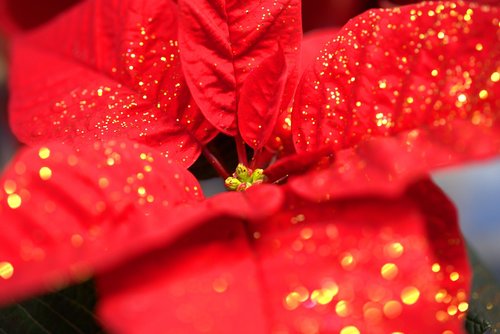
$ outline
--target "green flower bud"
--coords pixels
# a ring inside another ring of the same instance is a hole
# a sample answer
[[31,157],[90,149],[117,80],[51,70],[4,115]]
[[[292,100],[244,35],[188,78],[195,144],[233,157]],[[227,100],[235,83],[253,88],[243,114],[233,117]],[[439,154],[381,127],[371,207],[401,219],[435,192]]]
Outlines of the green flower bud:
[[255,169],[252,174],[251,177],[253,185],[254,184],[262,183],[264,180],[264,170],[262,169]]
[[244,165],[240,163],[239,163],[237,167],[235,172],[234,177],[238,178],[239,180],[243,182],[247,182],[251,181],[251,173],[248,168]]
[[229,190],[237,190],[237,188],[241,185],[241,181],[234,177],[227,177],[225,181],[225,187]]

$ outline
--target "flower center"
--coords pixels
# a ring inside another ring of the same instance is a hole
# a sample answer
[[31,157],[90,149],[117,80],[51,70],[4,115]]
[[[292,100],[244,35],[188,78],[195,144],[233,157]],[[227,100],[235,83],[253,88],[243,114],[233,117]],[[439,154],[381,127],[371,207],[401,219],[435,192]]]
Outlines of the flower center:
[[243,164],[239,163],[234,173],[229,177],[225,178],[225,186],[228,190],[233,191],[243,191],[254,185],[263,183],[265,178],[263,169],[258,168],[253,170],[247,167]]

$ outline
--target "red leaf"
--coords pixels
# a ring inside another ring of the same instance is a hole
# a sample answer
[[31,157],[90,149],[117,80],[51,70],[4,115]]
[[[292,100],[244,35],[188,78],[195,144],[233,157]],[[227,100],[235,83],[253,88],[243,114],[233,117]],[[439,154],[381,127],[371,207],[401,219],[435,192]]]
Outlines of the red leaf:
[[285,88],[286,78],[286,60],[280,46],[276,53],[263,60],[259,66],[253,69],[242,86],[237,115],[238,121],[239,131],[242,137],[248,145],[255,149],[260,149],[266,144],[271,135],[277,120],[282,96]]
[[281,104],[282,108],[287,108],[297,83],[297,65],[301,35],[300,2],[296,0],[268,0],[252,3],[233,0],[179,0],[180,14],[180,28],[179,37],[182,49],[181,58],[185,75],[193,96],[207,118],[220,130],[229,135],[236,135],[237,129],[236,115],[239,97],[242,86],[253,69],[258,66],[267,58],[275,53],[277,44],[282,46],[285,55],[287,68],[287,82],[283,99]]
[[297,151],[312,150],[326,144],[332,145],[336,150],[352,146],[367,138],[377,136],[391,136],[403,131],[441,126],[441,130],[450,129],[453,120],[466,120],[487,132],[498,127],[498,70],[500,58],[497,18],[500,14],[498,9],[473,4],[436,2],[385,10],[371,11],[354,19],[344,27],[339,36],[326,45],[325,50],[313,67],[306,71],[297,92],[294,107],[293,130]]
[[465,120],[455,120],[444,125],[426,129],[407,131],[399,133],[393,137],[376,137],[362,142],[354,148],[342,150],[336,153],[334,163],[324,170],[300,176],[289,181],[291,187],[298,193],[314,201],[329,198],[342,198],[354,196],[374,194],[390,196],[401,193],[408,184],[434,170],[455,165],[474,160],[483,160],[500,153],[500,140],[498,126],[490,129],[479,127]]
[[121,138],[131,139],[158,148],[171,158],[188,166],[199,156],[201,145],[212,139],[217,132],[204,118],[192,100],[182,75],[177,38],[176,7],[168,0],[143,2],[138,0],[114,1],[100,1],[95,0],[83,3],[45,27],[14,43],[10,84],[12,97],[10,106],[12,127],[17,136],[23,141],[30,144],[56,139],[81,145],[100,139]]
[[[462,320],[468,296],[469,270],[453,207],[446,197],[429,182],[421,182],[399,197],[389,199],[361,197],[355,200],[312,203],[289,194],[282,206],[268,216],[241,221],[228,218],[211,219],[208,225],[183,236],[177,243],[143,257],[101,277],[98,282],[101,299],[99,313],[105,326],[113,332],[143,333],[147,332],[218,333],[234,333],[235,328],[243,333],[283,332],[292,333],[307,332],[338,333],[344,328],[373,334],[399,332],[440,333],[447,330],[463,334]],[[255,203],[269,201],[262,194],[249,191],[245,197],[254,197]],[[131,267],[141,275],[130,275]]]
[[171,219],[170,212],[191,203],[198,203],[202,198],[198,182],[181,166],[170,163],[163,155],[145,146],[129,142],[111,142],[104,144],[97,143],[92,146],[75,151],[67,145],[55,144],[23,151],[10,165],[0,180],[0,220],[3,226],[0,236],[0,281],[0,303],[5,304],[32,294],[61,287],[71,282],[87,279],[91,275],[126,259],[158,246],[199,221],[185,214],[186,219]]

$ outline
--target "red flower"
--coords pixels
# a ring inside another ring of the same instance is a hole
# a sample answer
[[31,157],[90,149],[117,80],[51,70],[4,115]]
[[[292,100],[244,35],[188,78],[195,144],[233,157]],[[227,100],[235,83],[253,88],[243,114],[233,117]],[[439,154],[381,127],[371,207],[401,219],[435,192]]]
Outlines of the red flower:
[[[453,205],[426,177],[428,170],[495,155],[500,147],[497,98],[498,94],[498,9],[460,3],[429,3],[396,9],[371,11],[353,20],[325,45],[308,68],[299,70],[300,22],[298,1],[251,3],[179,0],[179,29],[181,58],[186,80],[196,104],[192,101],[183,78],[177,50],[175,6],[168,1],[142,2],[86,2],[45,28],[17,42],[13,55],[11,112],[13,129],[25,142],[43,144],[21,154],[2,177],[0,220],[8,223],[0,236],[0,295],[3,303],[96,274],[101,301],[98,311],[106,327],[115,332],[224,332],[343,333],[460,333],[468,296],[469,272]],[[251,165],[264,168],[268,180],[288,181],[284,185],[266,184],[204,200],[197,183],[182,167],[194,161],[201,150],[214,159],[203,145],[216,133],[211,126],[237,139],[240,161],[246,161],[245,143],[255,151]],[[52,144],[53,139],[74,145]]]

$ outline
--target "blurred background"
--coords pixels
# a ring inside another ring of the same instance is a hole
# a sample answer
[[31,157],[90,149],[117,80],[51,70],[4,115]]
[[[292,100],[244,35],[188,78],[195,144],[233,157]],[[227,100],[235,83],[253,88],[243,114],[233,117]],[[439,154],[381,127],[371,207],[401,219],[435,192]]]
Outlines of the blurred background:
[[[482,259],[500,282],[500,159],[436,173],[433,178],[441,185],[454,201],[458,208],[462,229],[466,238]],[[22,0],[0,0],[0,169],[6,164],[19,146],[9,131],[7,117],[7,103],[8,97],[6,84],[8,44],[13,35],[28,30],[41,24],[52,16],[74,4],[77,0],[46,0],[42,1]],[[303,0],[303,23],[305,32],[320,28],[343,25],[348,19],[370,8],[381,6],[390,6],[418,2],[410,0]],[[499,6],[500,0],[477,0],[481,2]]]

